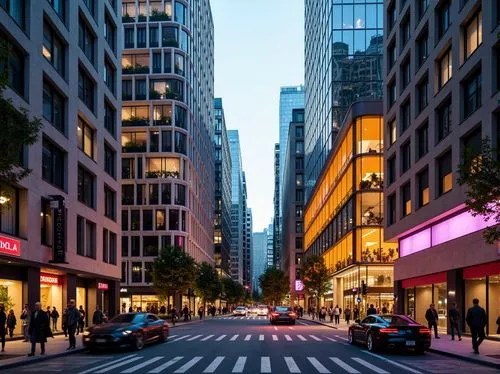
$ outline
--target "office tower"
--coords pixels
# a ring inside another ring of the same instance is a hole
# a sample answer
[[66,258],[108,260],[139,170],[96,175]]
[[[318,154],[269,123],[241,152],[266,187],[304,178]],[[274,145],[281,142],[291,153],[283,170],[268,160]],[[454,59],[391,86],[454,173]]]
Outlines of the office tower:
[[383,71],[382,67],[383,45],[383,0],[357,1],[341,2],[330,0],[305,0],[305,189],[305,200],[308,201],[315,184],[322,170],[349,107],[355,101],[363,99],[374,99],[382,97]]
[[304,196],[304,109],[293,109],[292,120],[289,125],[289,131],[287,143],[287,153],[284,159],[283,198],[282,248],[281,267],[285,274],[290,280],[290,296],[295,305],[300,305],[304,307],[303,299],[305,291],[301,280],[300,271],[303,260]]
[[231,235],[231,161],[228,137],[225,120],[224,111],[221,98],[216,98],[215,101],[215,215],[214,220],[215,224],[214,231],[214,256],[216,268],[221,276],[230,277],[230,257]]
[[275,267],[274,254],[274,245],[273,241],[274,241],[273,229],[273,225],[272,223],[268,226],[267,233],[268,231],[267,242],[267,260],[266,269],[270,267]]
[[253,235],[252,262],[252,289],[257,291],[261,294],[261,290],[259,284],[259,279],[260,275],[264,273],[267,267],[267,246],[269,233],[267,228],[260,232],[254,232]]
[[273,204],[274,208],[273,225],[273,266],[279,269],[280,263],[280,229],[281,227],[280,222],[281,218],[280,205],[280,193],[281,195],[280,186],[280,147],[279,143],[275,143],[274,150],[274,189]]
[[[214,264],[214,147],[214,99],[213,95],[214,71],[214,29],[209,0],[182,1],[122,0],[123,35],[122,120],[122,226],[123,232],[122,253],[124,258],[122,269],[122,303],[134,307],[158,306],[159,301],[152,287],[152,266],[160,248],[168,246],[178,247],[194,258],[197,263],[206,262]],[[188,303],[194,310],[192,295],[187,289],[182,298],[174,300],[175,305]]]
[[[500,98],[500,69],[498,40],[500,13],[499,1],[463,1],[417,2],[417,7],[411,2],[386,1],[385,47],[385,84],[387,91],[385,101],[385,167],[387,176],[384,189],[386,218],[385,239],[394,242],[399,248],[399,257],[394,270],[398,312],[411,315],[419,322],[425,322],[425,312],[429,304],[434,303],[439,316],[445,316],[449,305],[456,301],[460,315],[464,316],[474,297],[479,299],[488,316],[485,333],[495,337],[497,327],[496,320],[500,304],[500,264],[497,245],[487,245],[481,234],[484,228],[499,223],[492,220],[486,221],[480,216],[473,217],[464,204],[467,188],[458,184],[458,165],[465,159],[467,149],[474,156],[479,151],[482,138],[489,137],[494,147],[498,148],[500,131],[498,105]],[[438,328],[447,331],[446,318],[438,318]],[[469,327],[461,320],[461,329],[469,333]]]
[[242,284],[248,291],[251,286],[251,237],[252,233],[251,226],[252,223],[251,208],[248,207],[248,196],[246,180],[246,175],[244,171],[242,173],[242,189],[243,193],[242,208],[242,214],[240,224],[241,222],[242,238]]
[[[12,302],[17,313],[24,303],[33,304],[40,300],[43,309],[54,306],[61,312],[71,298],[86,310],[94,310],[98,304],[112,317],[118,309],[120,270],[120,233],[119,200],[120,176],[117,170],[120,147],[117,139],[120,127],[116,111],[120,108],[120,65],[117,59],[121,49],[117,42],[117,31],[122,23],[111,1],[88,2],[75,0],[70,2],[38,1],[0,1],[0,38],[11,46],[7,64],[3,65],[8,71],[8,86],[3,94],[5,98],[10,98],[15,109],[25,109],[29,118],[40,118],[42,125],[36,144],[24,149],[22,160],[33,172],[17,184],[0,187],[0,288],[3,296]],[[22,325],[17,323],[15,334],[21,333]]]
[[244,284],[249,292],[253,290],[252,277],[252,271],[253,239],[253,222],[252,209],[247,207],[245,234],[246,232],[246,249],[245,258],[246,264],[244,268],[245,274],[245,284]]

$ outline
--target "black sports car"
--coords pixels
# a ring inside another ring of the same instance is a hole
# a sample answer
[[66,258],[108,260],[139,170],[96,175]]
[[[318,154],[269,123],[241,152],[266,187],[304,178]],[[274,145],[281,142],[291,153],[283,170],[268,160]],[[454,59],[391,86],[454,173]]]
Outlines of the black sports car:
[[353,325],[349,326],[348,335],[348,339],[350,344],[359,343],[366,344],[369,351],[373,351],[380,350],[384,348],[413,348],[417,353],[421,354],[431,346],[431,331],[426,327],[416,322],[410,318],[402,315],[386,314],[388,315],[372,315],[368,316],[361,321],[357,320]]
[[269,316],[271,324],[282,323],[282,322],[287,323],[294,325],[296,321],[296,314],[291,307],[285,306],[277,306],[273,308]]
[[143,348],[145,344],[157,341],[165,341],[168,339],[169,329],[167,322],[157,317],[156,315],[147,313],[126,313],[114,317],[107,323],[93,326],[83,333],[83,343],[84,347],[92,350],[104,348],[114,348],[131,347],[139,350]]

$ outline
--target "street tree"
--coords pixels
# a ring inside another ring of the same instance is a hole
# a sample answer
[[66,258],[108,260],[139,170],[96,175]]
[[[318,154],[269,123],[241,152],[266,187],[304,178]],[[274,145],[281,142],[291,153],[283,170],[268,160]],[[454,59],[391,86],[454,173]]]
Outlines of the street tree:
[[186,291],[190,288],[194,288],[196,279],[196,265],[194,259],[180,248],[168,246],[161,249],[159,255],[155,260],[153,264],[153,286],[160,297],[169,300],[169,296],[175,296],[178,292],[182,292]]
[[204,262],[197,268],[196,281],[196,290],[198,295],[202,298],[204,305],[204,310],[207,303],[213,303],[219,298],[222,291],[222,284],[218,274],[215,268],[208,263]]
[[489,244],[493,244],[500,240],[500,152],[492,147],[490,138],[483,138],[479,147],[473,148],[467,148],[462,162],[458,168],[458,184],[467,186],[465,204],[473,216],[481,215],[485,221],[489,221],[493,224],[483,231],[483,238]]
[[226,297],[226,301],[231,305],[234,305],[244,300],[245,296],[245,290],[243,286],[239,283],[230,278],[224,278],[222,281],[223,287],[223,291]]
[[319,298],[323,297],[330,288],[330,281],[329,281],[331,273],[326,265],[323,257],[317,255],[313,255],[308,257],[304,263],[300,272],[304,284],[310,293],[314,295]]
[[259,276],[259,283],[262,290],[263,299],[267,302],[275,305],[279,305],[289,291],[290,287],[289,282],[289,277],[286,276],[282,270],[274,268],[268,268],[264,273]]

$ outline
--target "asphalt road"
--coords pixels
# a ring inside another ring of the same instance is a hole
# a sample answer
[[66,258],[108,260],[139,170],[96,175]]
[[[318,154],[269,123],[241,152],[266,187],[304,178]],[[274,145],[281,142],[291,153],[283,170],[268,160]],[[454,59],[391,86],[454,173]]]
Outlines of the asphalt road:
[[101,373],[247,373],[251,374],[262,373],[351,373],[410,373],[414,374],[423,373],[495,373],[494,369],[435,354],[416,355],[410,352],[371,354],[364,347],[348,345],[346,341],[346,333],[305,321],[300,321],[294,326],[283,325],[271,326],[265,317],[254,319],[221,317],[200,322],[172,328],[168,342],[147,346],[142,351],[106,352],[98,354],[83,353],[49,360],[37,364],[27,365],[12,369],[13,373],[26,373],[30,372],[86,374]]

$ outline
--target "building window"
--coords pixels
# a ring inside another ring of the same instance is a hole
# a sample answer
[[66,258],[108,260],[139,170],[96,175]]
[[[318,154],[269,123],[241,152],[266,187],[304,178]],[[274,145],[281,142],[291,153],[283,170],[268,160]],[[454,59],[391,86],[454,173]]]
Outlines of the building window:
[[396,198],[395,194],[393,194],[388,197],[387,201],[389,214],[388,215],[388,227],[396,222]]
[[149,96],[150,100],[166,100],[171,99],[173,100],[184,101],[184,85],[182,81],[175,79],[164,79],[160,80],[150,80],[150,92]]
[[451,99],[447,99],[437,110],[437,117],[438,122],[437,131],[437,141],[439,142],[451,133],[452,129],[452,114]]
[[114,221],[116,220],[116,192],[111,189],[107,186],[104,186],[104,202],[105,204],[104,215],[108,218]]
[[65,134],[65,100],[53,86],[46,81],[43,81],[43,114],[44,118],[52,124],[56,128],[62,133]]
[[296,206],[296,210],[295,215],[296,218],[303,218],[303,206]]
[[409,40],[411,35],[410,34],[410,17],[408,16],[403,20],[402,19],[400,27],[401,43],[401,50],[402,50]]
[[395,41],[392,41],[390,45],[388,47],[387,52],[388,70],[388,74],[391,69],[392,69],[395,64],[397,57],[396,49],[396,45]]
[[144,262],[144,279],[145,283],[152,283],[153,281],[153,274],[154,268],[153,270],[154,263],[152,262]]
[[177,127],[182,128],[187,130],[188,123],[187,122],[187,118],[188,118],[186,109],[176,104],[175,109],[175,127]]
[[61,19],[64,23],[66,19],[66,4],[67,0],[48,0],[52,7]]
[[436,9],[437,15],[437,30],[438,34],[437,35],[437,40],[440,40],[446,32],[451,24],[450,11],[450,0],[443,2],[440,7]]
[[143,225],[142,230],[145,231],[149,231],[153,230],[153,211],[148,209],[149,210],[143,210],[142,213],[142,223]]
[[406,183],[405,185],[401,187],[401,215],[402,217],[406,217],[407,215],[411,214],[412,209],[411,196],[411,190],[410,183]]
[[403,133],[411,124],[411,110],[410,99],[408,98],[401,106],[400,112],[401,120],[401,133]]
[[88,108],[93,112],[94,110],[94,93],[95,87],[94,83],[88,74],[80,67],[78,71],[78,89],[79,97]]
[[394,156],[387,160],[388,178],[388,184],[390,185],[394,183],[396,179],[396,157]]
[[186,6],[181,3],[177,1],[175,3],[175,22],[182,23],[180,24],[186,25],[186,19],[187,21],[186,12]]
[[428,204],[429,202],[429,186],[428,169],[426,169],[418,174],[417,175],[418,197],[418,206],[419,208],[424,206]]
[[128,184],[126,185],[122,185],[122,205],[133,205],[134,203],[134,185],[130,185]]
[[298,138],[304,137],[304,127],[300,126],[297,126],[295,129],[295,136]]
[[296,189],[296,199],[294,199],[298,202],[303,202],[304,200],[304,191],[301,189]]
[[95,17],[95,1],[93,0],[83,0],[83,1],[93,17]]
[[410,59],[408,58],[402,63],[401,68],[401,83],[402,87],[401,88],[401,92],[403,92],[406,87],[407,87],[411,80],[411,76]]
[[116,70],[109,60],[106,57],[103,71],[104,75],[104,82],[105,84],[113,95],[117,94],[116,93],[115,85],[116,79]]
[[298,249],[303,249],[303,238],[301,237],[296,237],[295,242],[295,248]]
[[46,181],[64,190],[65,170],[65,153],[55,146],[52,142],[45,138],[44,138],[42,147],[42,178]]
[[482,43],[482,11],[479,11],[469,22],[464,28],[464,37],[465,59],[469,58],[474,52]]
[[394,78],[392,81],[388,83],[387,87],[388,99],[389,108],[391,108],[394,104],[396,100],[397,96],[396,89],[396,82]]
[[421,80],[418,84],[416,88],[417,94],[417,107],[418,113],[420,113],[427,107],[428,103],[428,78],[427,76]]
[[166,229],[166,211],[163,209],[159,209],[157,210],[156,211],[156,224],[155,226],[157,231],[167,230]]
[[298,233],[302,233],[303,231],[303,223],[301,222],[296,222],[295,232]]
[[418,17],[419,21],[423,16],[429,5],[429,0],[417,0],[416,2],[417,6]]
[[138,100],[146,100],[146,80],[144,79],[136,79],[135,82],[135,99]]
[[[131,228],[130,226],[131,231],[140,231],[140,211],[138,210],[131,210]],[[132,240],[132,253],[134,253],[134,244],[135,240]],[[139,239],[139,237],[135,237],[132,239],[136,238]]]
[[303,178],[304,177],[303,174],[296,174],[296,186],[299,187],[303,187],[304,183]]
[[106,13],[105,19],[104,32],[104,37],[113,53],[116,54],[116,26],[109,15]]
[[128,283],[127,265],[127,262],[122,262],[121,265],[121,282],[124,283]]
[[137,48],[146,48],[146,28],[144,27],[138,27],[137,30]]
[[453,185],[452,166],[452,157],[451,150],[447,152],[437,160],[438,172],[438,192],[439,196],[440,196],[447,192],[451,190]]
[[122,83],[122,100],[126,101],[131,100],[132,100],[132,80],[123,80]]
[[79,165],[78,168],[78,200],[89,207],[95,208],[95,176],[86,169]]
[[[129,223],[128,210],[122,210],[121,217],[121,223],[122,231],[128,231],[129,229]],[[124,239],[122,237],[122,248]],[[122,254],[124,256],[128,256],[128,253],[124,255]],[[122,192],[123,190],[123,185],[122,187]],[[128,246],[128,243],[127,244]]]
[[[140,255],[140,236],[132,236],[131,239],[131,257],[139,257]],[[137,211],[136,211],[137,213],[139,212]]]
[[304,142],[302,141],[296,141],[295,146],[297,155],[298,154],[303,154],[304,152]]
[[481,153],[481,149],[482,137],[481,139],[482,131],[481,126],[479,126],[462,138],[462,142],[463,146],[463,152],[462,159],[467,162],[471,162]]
[[401,174],[405,173],[410,167],[411,163],[411,145],[410,141],[408,141],[403,145],[402,145],[400,149],[401,161]]
[[125,49],[130,48],[134,48],[134,36],[135,38],[134,32],[134,28],[126,27],[124,29],[124,47]]
[[65,45],[61,39],[47,22],[44,22],[43,34],[43,38],[42,53],[43,55],[60,75],[64,78],[65,76]]
[[162,198],[161,196],[161,202],[163,205],[167,205],[171,204],[171,184],[167,183],[166,184],[162,184],[161,189]]
[[[25,91],[25,55],[23,51],[15,45],[6,40],[4,35],[0,36],[0,41],[5,42],[9,45],[10,49],[8,59],[8,65],[6,69],[7,81],[8,86],[15,91],[19,95],[24,97]],[[3,67],[2,71],[5,71],[5,67]]]
[[88,24],[84,20],[81,16],[79,22],[79,46],[80,48],[93,66],[95,62],[95,49],[96,37]]
[[481,71],[478,71],[475,73],[463,83],[464,110],[464,118],[467,118],[469,116],[479,108],[481,107],[481,81],[482,77],[481,75]]
[[77,134],[78,136],[78,145],[79,149],[83,151],[90,158],[94,159],[94,140],[95,136],[94,133],[94,129],[86,123],[79,117],[78,120]]
[[[8,199],[7,203],[0,204],[0,232],[15,236],[19,236],[19,218],[20,198],[19,189],[3,184],[0,191],[0,198],[6,198]],[[50,207],[45,212],[42,210],[41,214],[48,213],[42,216],[42,223],[46,221],[50,221],[51,216],[50,213]],[[47,203],[44,207],[42,200],[42,209],[47,207]],[[43,230],[44,226],[42,224],[42,238],[43,240]]]
[[299,170],[304,168],[304,159],[301,157],[297,157],[295,160],[295,166],[296,170]]
[[[48,246],[52,246],[52,210],[50,206],[50,200],[46,199],[42,197],[41,200],[40,223],[41,231],[41,244]],[[0,208],[0,212],[3,216],[3,208]],[[5,232],[2,226],[0,230],[1,231]],[[15,231],[10,234],[15,235]],[[0,221],[2,221],[2,218],[0,218]]]
[[418,38],[416,42],[417,52],[416,50],[417,56],[417,65],[418,67],[422,66],[425,62],[428,56],[428,31],[426,28],[425,30]]
[[389,145],[393,145],[397,138],[397,128],[396,119],[394,118],[388,122],[388,127]]
[[25,0],[1,0],[0,5],[18,25],[20,27],[24,30],[26,26],[26,15],[27,5]]
[[159,46],[159,28],[157,27],[151,27],[150,25],[149,30],[149,44],[150,48],[157,47]]
[[452,75],[452,57],[451,48],[446,51],[446,53],[441,58],[438,62],[438,81],[439,89],[440,89],[451,79]]
[[390,32],[394,26],[397,18],[396,7],[396,1],[394,1],[388,6],[387,13],[387,17],[388,33],[390,33]]
[[421,158],[428,153],[429,149],[429,142],[428,138],[429,126],[427,121],[423,125],[418,128],[416,133],[417,147],[417,160]]
[[77,216],[77,254],[83,256],[91,258],[96,260],[96,224],[80,216]]
[[104,116],[104,126],[107,131],[115,138],[116,136],[116,110],[111,106],[107,100],[106,100],[104,104],[105,113]]
[[131,278],[132,283],[142,283],[142,262],[132,262],[132,280]]
[[175,152],[187,155],[187,144],[186,146],[187,139],[186,135],[180,132],[176,131],[175,132],[174,136],[175,144]]
[[111,264],[116,265],[117,261],[117,257],[116,246],[117,237],[115,233],[111,232],[106,229],[103,229],[103,262]]

